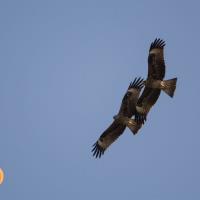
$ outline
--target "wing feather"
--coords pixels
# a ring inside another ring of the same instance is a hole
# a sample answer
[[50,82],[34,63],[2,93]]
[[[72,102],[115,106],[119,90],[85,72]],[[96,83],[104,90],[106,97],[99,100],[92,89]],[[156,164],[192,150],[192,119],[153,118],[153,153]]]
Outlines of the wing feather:
[[126,126],[118,123],[119,122],[114,121],[113,122],[102,134],[97,141],[93,146],[92,153],[93,151],[93,156],[97,158],[99,157],[99,158],[103,155],[105,150],[122,134],[123,134],[124,130],[125,130]]
[[118,115],[122,115],[129,117],[132,117],[135,113],[135,107],[137,103],[139,96],[140,92],[144,85],[143,82],[144,81],[140,76],[139,78],[135,78],[133,82],[131,82],[126,93],[125,94],[122,100],[122,101]]
[[165,42],[163,40],[159,39],[155,39],[155,41],[151,43],[149,51],[148,62],[148,78],[156,79],[159,80],[163,80],[163,79],[165,75],[165,69],[164,54],[164,50]]

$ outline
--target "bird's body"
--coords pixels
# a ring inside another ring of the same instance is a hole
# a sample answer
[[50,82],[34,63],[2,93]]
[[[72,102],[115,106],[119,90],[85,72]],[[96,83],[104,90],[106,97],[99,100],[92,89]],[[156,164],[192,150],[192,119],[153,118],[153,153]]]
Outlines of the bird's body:
[[[146,121],[146,116],[150,110],[152,106],[156,103],[160,95],[161,91],[162,90],[168,94],[169,96],[173,97],[175,89],[176,89],[176,84],[177,78],[172,79],[168,80],[163,80],[165,76],[165,71],[164,50],[165,43],[163,40],[159,39],[155,39],[155,41],[151,43],[149,51],[148,60],[148,73],[146,81],[144,81],[145,87],[138,101],[136,108],[141,117],[142,114],[144,116],[143,117]],[[137,122],[139,117],[136,114],[136,120]]]
[[138,126],[137,123],[133,123],[131,118],[136,112],[136,106],[139,96],[141,90],[143,86],[143,79],[138,78],[140,79],[135,79],[134,82],[129,85],[128,89],[123,98],[122,101],[120,109],[117,115],[113,117],[115,119],[114,120],[110,126],[105,130],[97,141],[94,145],[93,151],[93,155],[96,157],[101,157],[101,156],[108,147],[109,146],[123,133],[126,127],[126,126],[130,128],[131,131],[137,129],[135,128],[131,128],[134,126]]
[[[151,82],[154,80],[163,80],[163,79],[165,75],[165,69],[164,54],[163,50],[164,50],[165,43],[163,40],[157,39],[151,44],[149,51],[148,60],[148,73],[146,83]],[[142,110],[147,114],[152,106],[154,105],[159,97],[161,91],[157,88],[153,88],[146,84],[144,90],[139,99],[137,105],[137,107],[142,107],[137,109],[139,110]]]

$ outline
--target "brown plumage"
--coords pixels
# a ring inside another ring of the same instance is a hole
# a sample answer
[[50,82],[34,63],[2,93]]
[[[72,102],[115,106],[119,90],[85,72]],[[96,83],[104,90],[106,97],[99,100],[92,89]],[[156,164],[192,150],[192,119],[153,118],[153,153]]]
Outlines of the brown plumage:
[[177,78],[172,79],[168,80],[163,80],[165,76],[165,70],[164,53],[164,49],[165,43],[163,40],[159,39],[155,39],[155,41],[151,43],[149,51],[148,60],[148,73],[147,80],[143,83],[145,83],[145,87],[138,101],[137,106],[137,110],[140,115],[136,114],[135,119],[137,122],[141,121],[141,115],[144,120],[146,120],[146,116],[151,108],[156,102],[158,99],[160,95],[161,90],[162,90],[168,94],[169,96],[173,97],[176,86]]
[[[143,86],[143,79],[139,78],[138,79],[136,78],[129,86],[127,91],[123,97],[120,109],[117,115],[115,117],[114,115],[114,120],[110,126],[104,131],[97,141],[93,146],[92,153],[93,151],[93,156],[98,157],[100,158],[101,156],[108,147],[123,133],[126,127],[126,126],[132,131],[136,131],[138,126],[138,125],[134,120],[130,119],[136,112],[136,106],[139,96],[141,90]],[[139,122],[143,123],[142,121]]]
[[[164,50],[165,43],[163,40],[157,39],[151,44],[149,51],[148,60],[148,73],[147,80],[155,79],[159,80],[163,80],[163,79],[165,75],[165,69],[164,54],[163,50]],[[137,106],[141,107],[144,109],[145,113],[148,113],[149,109],[155,104],[160,94],[160,89],[154,89],[147,86],[144,89],[144,90],[138,101],[138,102]]]
[[[165,75],[164,49],[165,43],[162,39],[155,39],[155,41],[151,43],[149,51],[148,60],[148,73],[146,81],[143,82],[143,80],[139,78],[134,80],[134,82],[130,84],[128,90],[124,96],[118,115],[114,116],[114,120],[112,124],[105,130],[94,145],[92,150],[93,154],[96,158],[101,156],[104,152],[124,131],[127,126],[131,130],[133,134],[136,134],[146,119],[146,116],[150,110],[153,105],[155,104],[159,97],[161,90],[162,90],[171,97],[173,97],[176,87],[177,77],[169,80],[163,80]],[[145,87],[143,91],[141,96],[139,98],[140,91],[143,86],[145,83]],[[135,114],[135,120],[130,118]]]

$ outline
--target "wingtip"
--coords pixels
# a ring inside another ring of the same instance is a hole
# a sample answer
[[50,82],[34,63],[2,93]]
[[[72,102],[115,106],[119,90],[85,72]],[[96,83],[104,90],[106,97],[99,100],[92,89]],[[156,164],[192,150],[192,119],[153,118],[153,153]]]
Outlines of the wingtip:
[[151,51],[151,50],[156,48],[163,49],[166,44],[165,45],[165,41],[159,38],[157,38],[151,43],[149,51]]
[[90,151],[93,152],[93,157],[97,158],[101,158],[101,157],[104,153],[105,150],[98,144],[98,141],[92,145],[93,149]]
[[138,89],[142,89],[144,85],[144,78],[143,80],[140,76],[139,78],[135,78],[133,82],[131,82],[128,89],[134,88]]

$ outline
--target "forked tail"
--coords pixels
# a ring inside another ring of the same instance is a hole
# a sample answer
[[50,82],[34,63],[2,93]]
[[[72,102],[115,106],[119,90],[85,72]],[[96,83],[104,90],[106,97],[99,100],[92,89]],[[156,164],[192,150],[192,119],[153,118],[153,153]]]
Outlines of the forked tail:
[[171,97],[175,96],[174,95],[174,94],[176,87],[177,78],[172,78],[174,79],[166,80],[161,81],[161,89],[167,94]]

